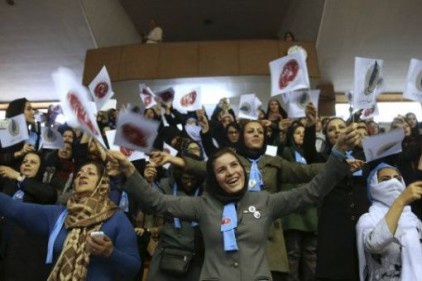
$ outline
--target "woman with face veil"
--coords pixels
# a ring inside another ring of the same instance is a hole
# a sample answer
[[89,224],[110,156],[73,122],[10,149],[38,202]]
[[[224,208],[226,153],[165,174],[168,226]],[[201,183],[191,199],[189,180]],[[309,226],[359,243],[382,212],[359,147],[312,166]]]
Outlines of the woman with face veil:
[[368,213],[361,216],[356,227],[357,233],[357,244],[359,256],[359,264],[360,280],[418,281],[422,279],[422,248],[421,244],[422,238],[422,223],[412,212],[409,204],[422,198],[422,181],[417,181],[406,187],[400,172],[394,167],[381,162],[371,173],[368,178],[368,196],[372,203]]

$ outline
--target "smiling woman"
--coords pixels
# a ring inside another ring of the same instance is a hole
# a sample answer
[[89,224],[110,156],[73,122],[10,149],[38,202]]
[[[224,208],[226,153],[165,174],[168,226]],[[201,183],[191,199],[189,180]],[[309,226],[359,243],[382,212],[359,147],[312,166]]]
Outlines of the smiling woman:
[[[110,191],[109,179],[105,174],[105,169],[101,163],[91,161],[83,165],[78,172],[74,182],[74,191],[67,203],[66,207],[57,205],[46,206],[35,204],[27,204],[13,200],[4,194],[0,193],[0,214],[6,218],[20,223],[29,232],[48,239],[47,257],[47,263],[55,262],[53,269],[48,277],[34,279],[33,272],[21,268],[28,268],[28,263],[14,269],[16,273],[32,274],[26,278],[16,280],[114,280],[118,278],[132,278],[138,271],[140,264],[139,255],[137,251],[136,235],[128,219],[108,197]],[[28,177],[31,173],[31,165],[37,165],[30,159],[22,166]],[[101,231],[106,234],[102,237],[91,237],[90,233],[95,231]],[[28,253],[20,253],[19,258],[27,257]],[[41,263],[40,268],[46,268]],[[27,185],[23,191],[27,191]]]
[[[239,156],[230,149],[226,148],[218,151],[211,156],[207,162],[206,192],[199,197],[180,197],[165,195],[155,191],[137,172],[132,163],[120,152],[110,152],[110,156],[119,161],[121,167],[128,179],[124,187],[130,196],[143,207],[155,213],[165,213],[184,220],[198,222],[204,238],[205,255],[200,280],[273,280],[267,258],[266,246],[273,221],[295,210],[317,202],[348,172],[348,166],[344,160],[332,155],[321,173],[316,176],[311,182],[297,189],[272,194],[268,192],[248,192],[248,184],[246,184],[246,171]],[[336,149],[343,151],[352,148],[356,140],[357,134],[352,127],[347,129],[347,137],[342,136]],[[153,154],[150,160],[155,161],[160,159]]]

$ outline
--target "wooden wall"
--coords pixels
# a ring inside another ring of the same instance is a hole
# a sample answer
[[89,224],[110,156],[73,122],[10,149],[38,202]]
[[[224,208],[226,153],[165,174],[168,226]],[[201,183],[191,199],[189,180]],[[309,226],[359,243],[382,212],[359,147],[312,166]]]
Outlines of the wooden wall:
[[287,42],[279,40],[240,40],[238,41],[218,41],[184,42],[153,44],[139,44],[87,50],[83,78],[83,82],[86,86],[96,75],[103,65],[105,65],[113,81],[119,81],[145,79],[161,79],[195,77],[226,76],[257,75],[269,75],[269,62],[286,55],[288,48],[293,45],[299,45],[305,48],[308,54],[307,62],[310,78],[319,78],[319,69],[314,42]]

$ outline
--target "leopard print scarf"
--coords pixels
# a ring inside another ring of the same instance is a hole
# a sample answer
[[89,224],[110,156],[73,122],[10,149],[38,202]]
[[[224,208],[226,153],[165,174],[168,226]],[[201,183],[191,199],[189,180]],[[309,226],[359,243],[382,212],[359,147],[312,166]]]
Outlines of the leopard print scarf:
[[86,250],[86,239],[90,232],[99,230],[103,222],[113,215],[118,208],[113,202],[108,199],[109,190],[109,181],[108,177],[102,177],[95,191],[88,197],[81,197],[79,194],[75,193],[70,197],[67,203],[68,214],[64,222],[65,227],[68,231],[67,237],[60,255],[47,281],[79,281],[86,280],[87,270],[90,260],[90,256]]

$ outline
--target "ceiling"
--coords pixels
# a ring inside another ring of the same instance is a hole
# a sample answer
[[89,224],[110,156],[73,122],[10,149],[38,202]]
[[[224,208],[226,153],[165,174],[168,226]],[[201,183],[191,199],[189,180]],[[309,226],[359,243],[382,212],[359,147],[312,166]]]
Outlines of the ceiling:
[[294,31],[297,40],[316,41],[322,82],[333,83],[336,91],[347,91],[353,88],[354,60],[356,56],[384,59],[385,77],[388,92],[403,91],[410,57],[422,59],[422,40],[419,29],[422,24],[422,1],[418,0],[275,0],[168,0],[164,1],[150,0],[16,0],[12,7],[7,1],[0,1],[0,103],[24,96],[33,101],[49,101],[57,99],[50,74],[59,66],[70,67],[80,78],[82,76],[85,53],[87,49],[140,42],[140,33],[147,33],[148,19],[155,18],[164,30],[164,41],[222,40],[233,39],[270,39],[281,38],[286,30]]

